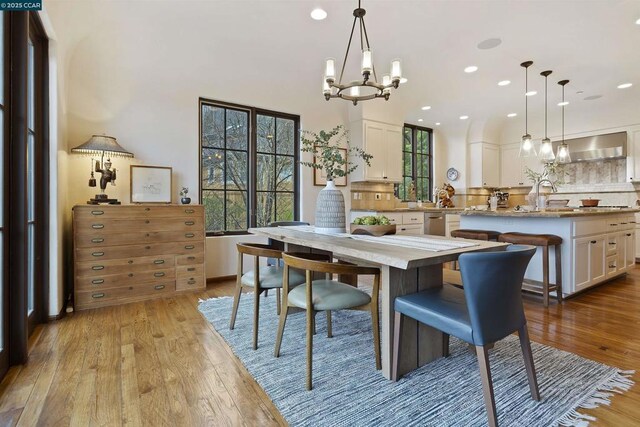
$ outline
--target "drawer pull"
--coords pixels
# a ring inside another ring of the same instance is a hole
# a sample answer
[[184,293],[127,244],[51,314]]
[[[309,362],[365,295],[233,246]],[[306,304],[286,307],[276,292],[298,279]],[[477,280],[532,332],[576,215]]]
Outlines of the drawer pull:
[[187,271],[192,272],[192,271],[196,271],[196,268],[195,267],[191,267],[187,269]]
[[154,260],[154,264],[164,264],[165,262],[165,260],[158,259],[160,260]]
[[195,224],[195,222],[193,221],[185,221],[185,223],[184,221],[185,225],[191,226]]
[[190,285],[194,285],[196,282],[196,280],[192,278],[190,279],[189,279],[187,283]]
[[627,225],[629,223],[625,222],[622,222],[619,224],[623,225]]
[[592,244],[596,244],[598,242],[594,240],[593,240],[589,242]]
[[632,235],[629,233],[627,233],[626,236],[629,237]]
[[104,242],[104,238],[94,238],[90,240],[92,241],[90,242],[95,243],[102,243]]
[[99,257],[104,256],[104,252],[94,252],[93,251],[92,256],[97,257]]
[[187,233],[186,232],[185,237],[190,238],[196,237],[195,236],[195,234],[193,233]]
[[196,211],[193,209],[185,209],[185,213],[190,214],[194,213]]
[[612,245],[616,245],[616,243],[614,242],[610,242],[607,244]]
[[93,215],[99,216],[97,215],[103,215],[104,213],[104,211],[100,210],[92,210],[91,213]]
[[104,268],[104,266],[100,265],[95,265],[97,266],[92,266],[92,270],[96,271],[103,270]]
[[154,277],[161,277],[165,276],[165,273],[163,272],[156,272],[155,274],[154,272]]
[[147,207],[146,206],[145,211],[150,211],[150,209],[151,208]]
[[189,260],[194,260],[197,258],[194,256],[190,256],[186,258]]
[[151,222],[149,220],[145,220],[145,223],[148,224]]
[[609,265],[609,267],[610,269],[615,268],[616,268],[616,265]]
[[129,273],[128,276],[128,277],[132,277],[135,275],[133,273]]
[[195,246],[193,245],[185,245],[184,248],[190,250],[195,248]]
[[409,220],[413,221],[417,221],[419,219],[417,218],[412,218]]
[[615,223],[612,223],[608,225],[612,226],[616,226],[619,224]]
[[156,290],[161,290],[165,288],[165,285],[155,285],[154,288]]
[[92,228],[95,229],[102,229],[104,228],[104,224],[92,224]]
[[99,285],[97,284],[102,284],[104,283],[104,279],[94,279],[93,281],[92,279],[92,284]]
[[99,298],[103,298],[105,295],[105,293],[94,293],[93,295],[92,293],[92,298],[99,299]]
[[133,264],[133,260],[129,260],[128,263],[129,264]]
[[149,250],[150,248],[151,250],[151,246],[145,246],[145,249]]

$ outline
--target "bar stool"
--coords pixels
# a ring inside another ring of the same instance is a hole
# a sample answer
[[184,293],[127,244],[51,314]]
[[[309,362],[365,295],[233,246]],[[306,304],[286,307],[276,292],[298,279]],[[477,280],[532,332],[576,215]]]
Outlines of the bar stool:
[[[562,303],[562,281],[561,258],[561,249],[562,239],[560,236],[549,234],[532,234],[513,232],[500,234],[498,241],[520,245],[522,244],[542,247],[543,277],[543,289],[542,287],[544,306],[548,307],[549,303],[549,292],[556,290],[558,303]],[[554,245],[556,275],[555,284],[549,284],[549,247]]]
[[463,229],[459,229],[451,231],[451,237],[457,238],[461,238],[477,240],[490,241],[498,241],[500,233],[496,231],[485,230]]

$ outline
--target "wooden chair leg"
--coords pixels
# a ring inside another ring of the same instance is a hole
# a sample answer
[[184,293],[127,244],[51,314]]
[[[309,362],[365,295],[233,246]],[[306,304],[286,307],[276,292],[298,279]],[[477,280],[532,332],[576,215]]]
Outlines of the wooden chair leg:
[[313,335],[316,335],[316,320],[315,315],[316,317],[316,313],[314,310],[312,317],[312,323]]
[[549,305],[549,246],[543,246],[543,252],[542,256],[543,266],[543,300],[545,308]]
[[234,329],[239,303],[240,298],[242,293],[242,287],[240,284],[240,279],[238,279],[234,293],[234,299],[231,317],[229,327],[230,331]]
[[527,327],[526,323],[518,332],[526,370],[532,398],[537,401],[540,401],[540,397],[536,374]]
[[555,245],[555,258],[556,280],[556,289],[557,299],[560,304],[563,301],[562,286],[562,280],[561,257],[561,245]]
[[254,290],[254,314],[253,337],[253,349],[256,350],[258,346],[258,339],[259,317],[259,311],[260,291],[260,287],[255,287]]
[[373,333],[374,349],[376,367],[377,371],[381,369],[381,362],[380,339],[380,333],[379,316],[377,304],[372,303],[371,304],[372,328]]
[[449,357],[450,353],[449,352],[449,344],[450,338],[449,334],[442,333],[442,344],[443,348],[442,349],[443,357]]
[[288,306],[284,306],[280,314],[279,321],[274,353],[274,357],[279,357],[282,340],[289,308]]
[[276,306],[277,315],[280,315],[281,309],[281,296],[280,289],[278,288],[276,288],[276,302],[277,308]]
[[394,321],[393,346],[393,357],[392,366],[391,381],[398,381],[398,374],[399,362],[401,339],[402,329],[402,325],[404,317],[401,313],[396,311]]
[[329,310],[326,311],[327,325],[327,336],[328,338],[332,338],[332,318],[331,311]]
[[487,413],[488,421],[490,427],[498,427],[493,387],[490,368],[488,351],[485,346],[476,346],[476,352],[478,359],[483,390],[483,394]]
[[313,336],[315,333],[314,328],[315,324],[314,319],[314,312],[309,307],[306,311],[307,322],[307,328],[306,335],[307,340],[306,351],[307,366],[306,379],[306,389],[311,391],[312,387],[312,358]]

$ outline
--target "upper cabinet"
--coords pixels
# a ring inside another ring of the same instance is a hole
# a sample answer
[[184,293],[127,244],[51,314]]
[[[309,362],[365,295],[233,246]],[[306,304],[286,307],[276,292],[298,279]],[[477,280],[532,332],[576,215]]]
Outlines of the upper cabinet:
[[500,169],[499,164],[500,155],[498,145],[482,142],[469,143],[469,187],[500,187]]
[[640,130],[636,130],[628,133],[629,139],[628,138],[627,148],[628,158],[627,156],[628,181],[633,182],[640,181]]
[[367,153],[373,156],[368,167],[360,158],[356,162],[359,166],[351,175],[351,181],[379,181],[402,182],[402,126],[389,124],[366,120],[360,120],[351,124],[350,132],[351,143],[355,146],[359,146]]
[[523,158],[519,157],[520,145],[519,143],[503,145],[500,147],[501,157],[501,169],[500,187],[509,187],[530,186],[532,185],[525,173],[527,167],[535,171],[540,167],[540,160],[536,157],[529,157]]

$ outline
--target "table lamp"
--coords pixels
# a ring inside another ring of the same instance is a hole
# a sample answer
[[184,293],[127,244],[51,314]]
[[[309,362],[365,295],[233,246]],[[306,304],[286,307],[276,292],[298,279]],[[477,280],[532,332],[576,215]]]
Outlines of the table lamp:
[[[95,160],[91,157],[91,169],[89,183],[89,187],[96,187],[97,185],[94,173],[101,173],[100,184],[101,193],[90,199],[86,204],[121,204],[117,199],[110,199],[105,192],[107,184],[115,185],[116,177],[116,169],[112,167],[110,156],[134,158],[133,153],[127,151],[119,145],[114,137],[103,135],[93,135],[90,139],[84,143],[72,149],[72,153],[91,155],[100,155],[100,160]],[[106,162],[104,159],[106,153],[107,157]]]

